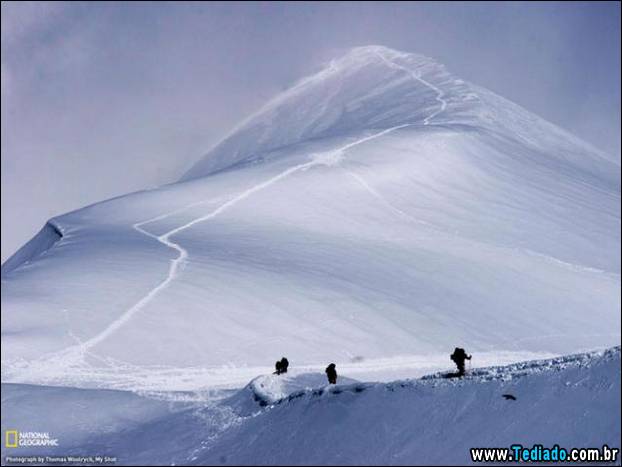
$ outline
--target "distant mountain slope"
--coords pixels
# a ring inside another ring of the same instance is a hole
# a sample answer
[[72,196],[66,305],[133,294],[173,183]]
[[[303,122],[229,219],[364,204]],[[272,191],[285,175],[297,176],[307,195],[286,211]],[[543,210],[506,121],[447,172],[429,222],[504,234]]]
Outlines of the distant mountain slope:
[[355,49],[277,98],[238,128],[187,174],[186,181],[113,199],[52,219],[61,237],[37,236],[11,263],[2,276],[2,380],[11,382],[130,388],[175,385],[190,378],[193,388],[239,380],[263,371],[284,354],[299,365],[316,366],[331,361],[345,363],[359,359],[402,362],[414,357],[435,359],[457,345],[490,354],[561,353],[620,344],[620,167],[574,137],[494,94],[456,79],[432,60],[375,46]]

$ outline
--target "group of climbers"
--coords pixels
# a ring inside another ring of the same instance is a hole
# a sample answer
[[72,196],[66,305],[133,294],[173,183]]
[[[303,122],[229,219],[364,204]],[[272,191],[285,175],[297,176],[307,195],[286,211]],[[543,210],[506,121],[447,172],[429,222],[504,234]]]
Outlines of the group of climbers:
[[[451,373],[447,375],[450,377],[463,377],[465,374],[465,360],[471,360],[472,356],[467,354],[463,348],[456,347],[450,357],[450,358],[456,365],[458,369],[458,373]],[[330,363],[325,370],[329,384],[337,384],[337,372],[335,363]],[[286,357],[282,357],[282,359],[276,362],[274,374],[279,375],[287,372],[290,363]]]
[[[280,375],[287,372],[289,365],[289,360],[285,357],[281,357],[283,358],[275,363],[275,370],[274,374]],[[332,363],[328,365],[325,371],[328,379],[329,384],[337,384],[337,379],[336,364]]]

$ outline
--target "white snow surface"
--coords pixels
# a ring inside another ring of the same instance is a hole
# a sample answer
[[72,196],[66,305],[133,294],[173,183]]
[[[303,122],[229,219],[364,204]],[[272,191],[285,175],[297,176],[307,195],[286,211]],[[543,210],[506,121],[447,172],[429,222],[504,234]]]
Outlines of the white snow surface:
[[243,123],[192,168],[181,182],[112,199],[55,218],[2,268],[2,382],[11,383],[154,391],[239,388],[258,374],[269,373],[275,359],[285,355],[303,372],[321,371],[331,360],[362,381],[387,381],[447,368],[450,350],[459,345],[478,356],[473,366],[496,365],[620,344],[620,167],[611,158],[505,99],[453,76],[430,58],[376,46],[356,48],[272,100]]
[[[341,376],[336,386],[326,386],[324,374],[314,373],[260,376],[239,392],[217,394],[207,391],[153,393],[8,384],[2,384],[2,430],[11,429],[45,431],[58,440],[59,448],[35,447],[8,450],[2,444],[2,455],[112,455],[123,465],[463,465],[471,463],[469,447],[509,447],[513,444],[555,446],[564,448],[620,446],[620,347],[608,350],[474,370],[461,379],[444,379],[440,373],[417,379],[375,384],[356,382]],[[517,400],[505,400],[503,394],[511,394]]]

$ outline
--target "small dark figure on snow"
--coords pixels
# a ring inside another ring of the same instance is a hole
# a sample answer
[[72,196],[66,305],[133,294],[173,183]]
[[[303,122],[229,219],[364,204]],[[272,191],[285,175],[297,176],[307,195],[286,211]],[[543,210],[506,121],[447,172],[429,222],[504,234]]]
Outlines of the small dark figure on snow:
[[289,364],[288,359],[284,357],[279,361],[277,361],[275,365],[275,370],[276,368],[275,374],[279,375],[283,373],[287,373],[287,371]]
[[465,373],[465,360],[471,360],[472,356],[466,354],[465,350],[461,348],[455,348],[453,354],[451,354],[450,359],[455,362],[458,368],[458,376],[462,377]]
[[329,383],[330,384],[336,384],[337,380],[336,364],[332,363],[326,368],[325,372],[326,372]]

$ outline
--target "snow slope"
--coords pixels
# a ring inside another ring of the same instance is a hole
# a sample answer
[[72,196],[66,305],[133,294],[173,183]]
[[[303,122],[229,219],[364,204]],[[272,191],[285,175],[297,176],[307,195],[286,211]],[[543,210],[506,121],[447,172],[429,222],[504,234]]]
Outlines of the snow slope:
[[[2,430],[10,429],[47,431],[60,442],[58,448],[19,448],[11,452],[2,446],[2,455],[112,455],[122,464],[145,465],[327,465],[470,464],[469,447],[508,447],[516,442],[529,447],[537,443],[551,448],[555,443],[564,448],[620,446],[620,350],[618,346],[610,350],[498,367],[481,368],[461,380],[449,380],[433,375],[420,379],[380,384],[341,382],[336,386],[326,387],[323,375],[317,373],[286,377],[264,376],[257,378],[244,389],[228,397],[203,392],[162,394],[2,384]],[[512,394],[517,400],[505,400],[502,394]]]
[[267,373],[275,360],[286,354],[295,367],[318,370],[330,362],[360,368],[357,379],[384,380],[443,368],[452,349],[458,344],[484,357],[480,364],[498,364],[620,344],[620,167],[610,158],[558,128],[495,94],[454,77],[432,59],[375,46],[354,49],[276,98],[244,122],[191,169],[181,182],[103,202],[53,219],[58,236],[38,235],[2,267],[2,382],[85,387],[164,390],[239,387],[258,374]]
[[[508,447],[512,444],[575,447],[620,447],[620,347],[599,354],[569,356],[553,360],[482,369],[462,380],[448,380],[437,377],[384,384],[358,384],[294,393],[262,414],[236,425],[197,455],[197,464],[215,464],[224,461],[233,465],[301,465],[363,465],[427,465],[470,464],[469,447]],[[503,399],[502,394],[514,394],[516,401]]]

